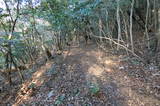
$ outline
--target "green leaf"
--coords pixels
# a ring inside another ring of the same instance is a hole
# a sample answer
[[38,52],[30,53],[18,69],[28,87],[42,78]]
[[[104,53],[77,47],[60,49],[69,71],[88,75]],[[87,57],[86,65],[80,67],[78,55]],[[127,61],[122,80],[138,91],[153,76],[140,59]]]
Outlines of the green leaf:
[[98,85],[93,83],[94,84],[91,84],[89,88],[90,88],[90,91],[92,95],[97,94],[100,90],[100,89]]
[[35,83],[31,83],[29,87],[30,89],[31,87],[31,89],[36,87]]
[[56,105],[58,105],[62,104],[65,98],[65,94],[61,94],[63,95],[59,96],[55,102]]

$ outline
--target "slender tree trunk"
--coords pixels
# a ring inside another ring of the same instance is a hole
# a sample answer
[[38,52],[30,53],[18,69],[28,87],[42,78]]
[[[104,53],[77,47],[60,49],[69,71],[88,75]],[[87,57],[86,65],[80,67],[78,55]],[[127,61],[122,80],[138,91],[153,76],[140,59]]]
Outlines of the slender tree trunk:
[[157,4],[156,0],[154,0],[154,29],[156,32],[157,28],[157,18],[158,20],[157,15],[156,2]]
[[158,41],[157,50],[158,53],[160,50],[160,7],[157,12],[158,12],[158,30],[157,37]]
[[[117,18],[118,29],[118,45],[119,43],[120,43],[121,35],[121,29],[120,16],[120,6],[119,1],[121,0],[117,0],[117,16],[116,14]],[[119,44],[118,46],[117,44],[117,50],[119,50]]]
[[131,6],[130,19],[130,38],[131,44],[132,52],[134,52],[134,48],[133,39],[133,34],[132,30],[133,26],[132,19],[133,15],[134,3],[136,1],[132,0]]
[[148,22],[149,12],[150,4],[149,0],[147,0],[147,10],[146,14],[145,27],[145,33],[147,40],[147,44],[149,50],[150,48],[149,38],[148,29]]
[[102,37],[101,39],[102,35],[102,21],[99,17],[99,29],[100,41],[102,44]]

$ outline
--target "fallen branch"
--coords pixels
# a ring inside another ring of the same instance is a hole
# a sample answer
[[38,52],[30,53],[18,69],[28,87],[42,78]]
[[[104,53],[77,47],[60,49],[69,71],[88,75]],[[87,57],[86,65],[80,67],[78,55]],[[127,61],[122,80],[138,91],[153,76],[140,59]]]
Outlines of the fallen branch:
[[92,33],[92,36],[100,39],[105,39],[110,41],[117,45],[118,45],[125,49],[129,52],[133,54],[133,56],[137,57],[140,61],[145,62],[145,60],[136,54],[131,50],[129,49],[125,46],[119,43],[118,43],[112,39],[110,38],[99,36],[97,36]]

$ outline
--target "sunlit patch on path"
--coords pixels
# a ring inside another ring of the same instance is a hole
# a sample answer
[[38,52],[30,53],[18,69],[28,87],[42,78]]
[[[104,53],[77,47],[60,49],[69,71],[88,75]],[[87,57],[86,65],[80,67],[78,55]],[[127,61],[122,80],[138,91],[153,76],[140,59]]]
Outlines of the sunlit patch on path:
[[96,65],[94,65],[88,69],[88,73],[95,76],[99,77],[102,76],[104,71],[103,70],[101,67],[95,64]]
[[31,80],[27,81],[23,83],[21,88],[17,94],[18,94],[16,98],[16,101],[14,105],[12,106],[18,106],[19,104],[23,104],[23,102],[28,101],[30,101],[31,97],[35,91],[33,91],[37,89],[36,88],[42,85],[47,78],[45,75],[46,71],[50,68],[51,68],[52,63],[46,63],[46,64],[37,70],[32,76]]

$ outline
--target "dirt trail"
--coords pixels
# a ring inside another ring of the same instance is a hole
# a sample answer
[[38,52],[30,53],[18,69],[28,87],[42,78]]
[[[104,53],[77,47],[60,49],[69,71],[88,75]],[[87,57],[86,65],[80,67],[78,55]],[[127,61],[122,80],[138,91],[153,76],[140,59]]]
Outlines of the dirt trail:
[[[135,90],[133,89],[137,86],[138,87],[143,84],[143,83],[139,81],[135,81],[135,79],[129,77],[127,73],[121,69],[119,58],[120,57],[107,53],[105,53],[100,50],[99,50],[97,46],[93,44],[90,44],[90,45],[78,47],[79,48],[72,48],[70,53],[69,55],[64,62],[65,64],[66,62],[67,67],[72,67],[72,69],[68,69],[68,73],[70,73],[71,74],[69,78],[76,78],[77,75],[77,80],[75,81],[82,80],[80,79],[85,80],[85,83],[90,84],[94,84],[99,86],[100,88],[100,93],[97,98],[96,96],[92,98],[87,102],[89,103],[96,106],[103,106],[101,105],[107,106],[105,105],[112,106],[160,106],[160,101],[152,96],[142,95],[144,94],[139,93]],[[81,85],[76,85],[78,86],[82,86],[83,84]],[[87,89],[86,92],[88,92]],[[83,78],[80,77],[82,76]]]
[[[98,49],[97,45],[91,44],[86,45],[88,46],[82,45],[79,47],[73,46],[70,51],[65,51],[63,57],[59,56],[59,57],[53,61],[57,61],[51,66],[52,70],[52,74],[48,72],[44,73],[43,78],[45,77],[45,81],[42,85],[37,88],[38,89],[35,95],[34,95],[27,101],[22,102],[22,104],[43,105],[49,106],[51,105],[60,104],[60,106],[160,106],[160,101],[156,98],[154,96],[145,94],[142,92],[137,92],[137,89],[141,89],[144,83],[136,79],[131,77],[127,74],[119,60],[119,56],[112,55],[111,53],[105,53]],[[91,86],[96,89],[99,89],[98,93],[94,94],[91,90]]]

